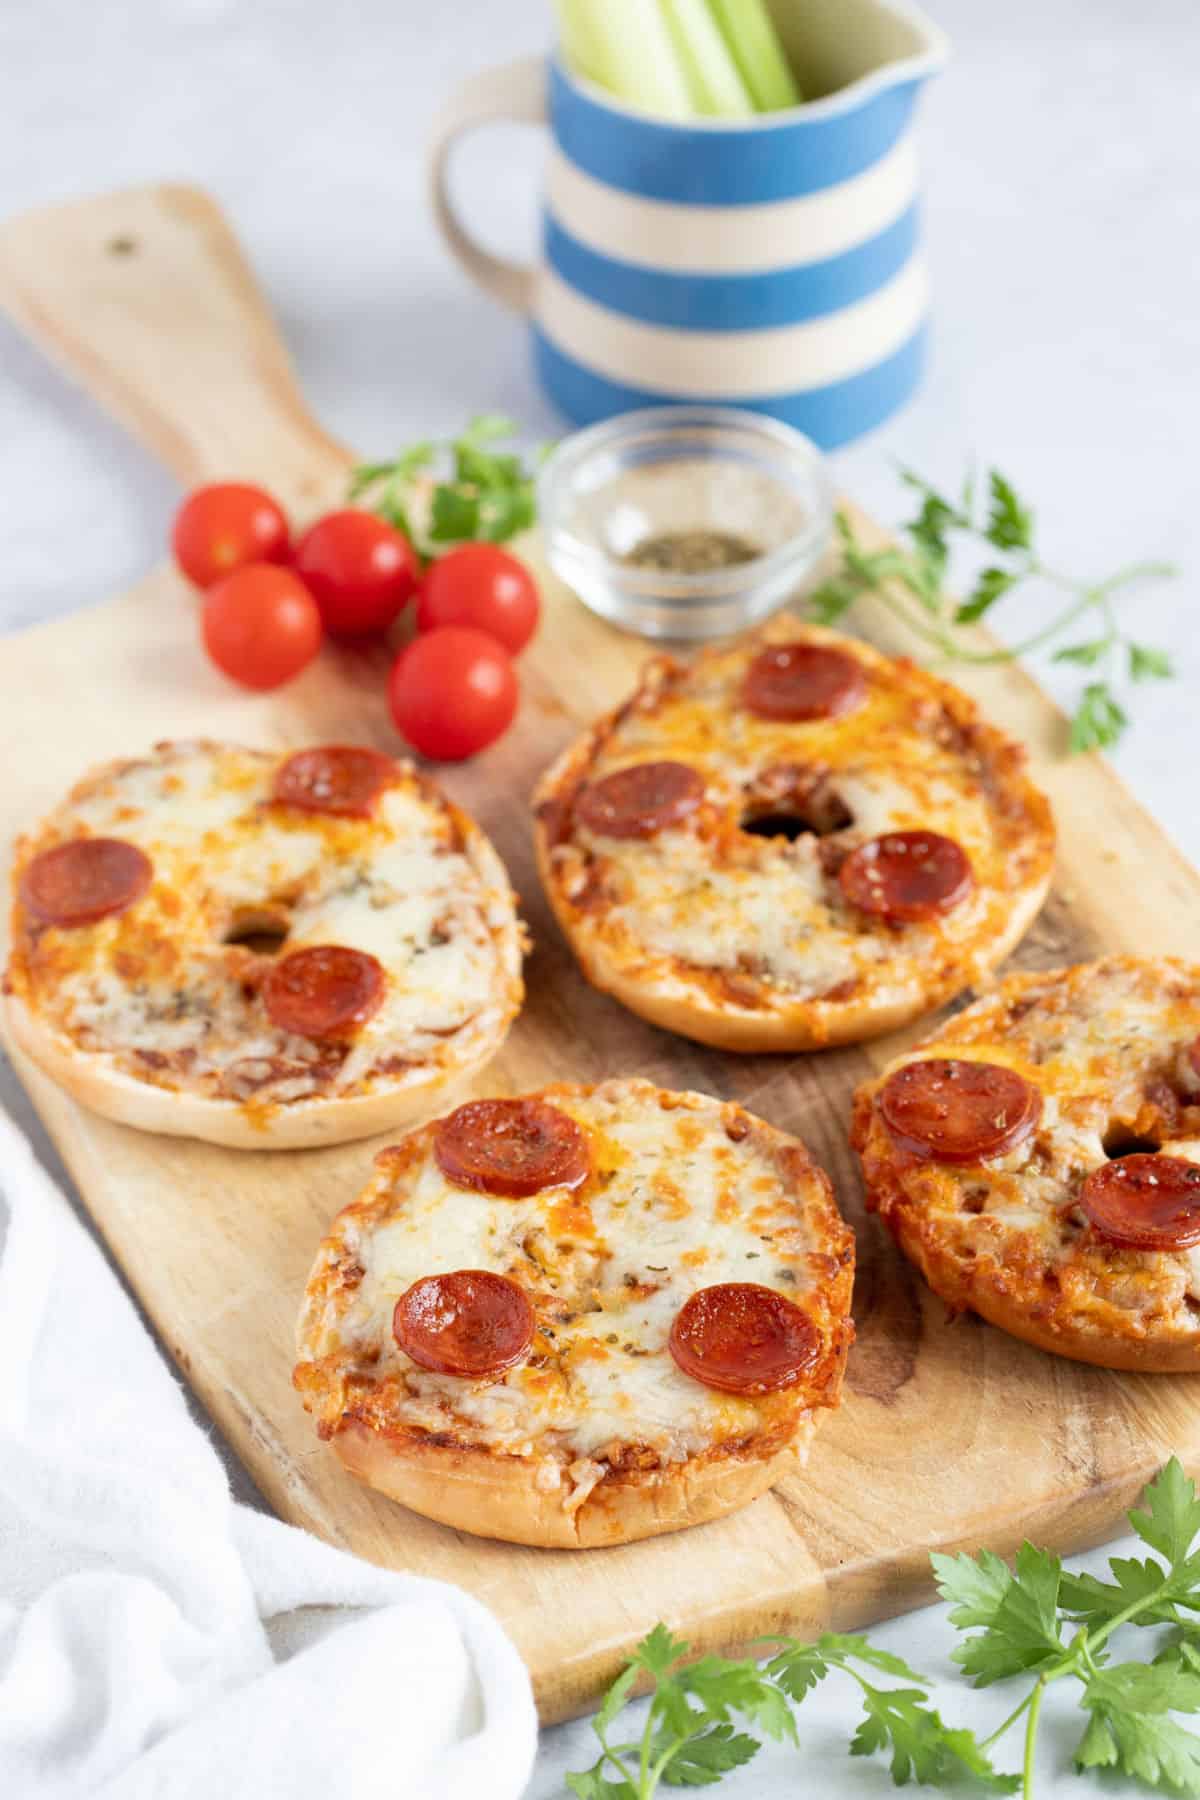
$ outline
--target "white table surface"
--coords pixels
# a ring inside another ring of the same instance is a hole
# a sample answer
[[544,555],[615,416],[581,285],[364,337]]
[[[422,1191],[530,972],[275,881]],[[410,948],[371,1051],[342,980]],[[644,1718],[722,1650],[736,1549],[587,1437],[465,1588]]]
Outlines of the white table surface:
[[[1195,113],[1200,14],[1181,0],[1007,0],[934,0],[957,49],[952,68],[926,97],[922,136],[937,312],[935,365],[920,399],[880,434],[836,458],[840,483],[885,519],[900,517],[896,459],[952,483],[970,454],[999,464],[1036,502],[1046,556],[1070,571],[1102,573],[1134,559],[1167,557],[1183,566],[1182,580],[1132,601],[1142,637],[1174,649],[1181,679],[1137,696],[1137,725],[1115,758],[1127,781],[1191,856],[1200,857],[1195,767],[1200,645],[1194,614],[1200,543],[1192,426],[1200,400],[1200,212]],[[296,0],[40,0],[36,7],[0,0],[0,215],[81,192],[169,177],[200,182],[217,194],[247,243],[317,413],[343,439],[380,454],[413,437],[453,429],[474,409],[508,410],[542,436],[559,426],[532,384],[521,325],[475,293],[443,254],[425,206],[420,151],[431,109],[462,73],[543,46],[549,30],[546,0],[356,0],[355,5]],[[161,553],[177,493],[172,482],[0,320],[0,624],[9,629],[74,610],[124,589]],[[801,1717],[804,1762],[777,1751],[722,1786],[728,1796],[886,1793],[885,1771],[843,1756],[852,1705],[839,1691],[809,1701]],[[537,134],[512,127],[466,146],[459,161],[463,203],[485,217],[489,240],[514,249],[533,244]],[[945,1679],[952,1632],[936,1608],[880,1629],[876,1636]],[[583,1723],[547,1733],[530,1796],[560,1795],[562,1770],[591,1761],[590,1729]],[[1075,1718],[1048,1706],[1041,1794],[1088,1790],[1065,1775]],[[939,1701],[956,1720],[999,1720],[1007,1693],[974,1697],[946,1681]],[[0,1096],[58,1164],[7,1066]],[[1023,630],[1040,617],[1048,596],[1032,595],[1015,609]],[[1076,683],[1063,669],[1040,668],[1047,685],[1066,698]],[[239,1493],[255,1498],[244,1472],[232,1468]]]

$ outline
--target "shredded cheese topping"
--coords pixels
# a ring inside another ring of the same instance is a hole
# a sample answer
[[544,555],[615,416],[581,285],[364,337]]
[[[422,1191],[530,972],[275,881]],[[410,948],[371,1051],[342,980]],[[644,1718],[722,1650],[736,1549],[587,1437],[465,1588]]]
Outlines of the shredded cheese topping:
[[[1017,898],[1040,888],[1049,873],[1053,837],[1048,806],[1019,771],[1019,752],[977,721],[966,697],[909,665],[890,661],[862,643],[781,618],[743,645],[708,649],[685,672],[663,659],[652,665],[636,698],[597,733],[585,756],[570,751],[542,784],[543,821],[568,787],[637,763],[672,759],[702,772],[706,804],[688,819],[647,839],[604,838],[576,822],[549,852],[553,878],[574,913],[578,935],[662,991],[704,990],[696,971],[736,975],[721,1003],[734,1010],[872,998],[884,1005],[966,981],[988,962]],[[898,927],[859,914],[840,894],[835,868],[857,846],[889,831],[931,829],[958,841],[971,861],[975,884],[969,897],[939,918]],[[740,702],[747,666],[764,644],[797,640],[837,645],[859,660],[868,678],[864,703],[840,717],[791,724],[760,718]],[[795,837],[758,835],[744,826],[772,814],[793,815],[811,827]]]
[[[334,1224],[312,1271],[300,1323],[298,1383],[330,1432],[350,1409],[383,1429],[438,1434],[508,1455],[547,1460],[538,1484],[578,1503],[580,1478],[589,1486],[616,1467],[665,1464],[768,1436],[778,1449],[813,1402],[789,1390],[754,1399],[715,1392],[680,1372],[666,1346],[679,1308],[697,1288],[746,1280],[778,1290],[810,1313],[828,1343],[840,1343],[849,1304],[852,1250],[825,1179],[797,1146],[735,1108],[698,1094],[666,1095],[647,1082],[629,1080],[588,1088],[551,1089],[543,1096],[579,1123],[589,1143],[592,1171],[582,1188],[549,1188],[523,1200],[455,1188],[433,1159],[431,1127],[382,1156],[377,1180]],[[474,1382],[421,1369],[396,1346],[390,1327],[396,1300],[419,1277],[466,1268],[490,1269],[518,1282],[530,1295],[539,1324],[532,1354],[497,1381]]]
[[[924,1241],[965,1283],[962,1296],[993,1286],[1068,1332],[1104,1331],[1127,1337],[1186,1338],[1200,1344],[1200,1252],[1139,1250],[1114,1246],[1093,1231],[1075,1201],[1086,1176],[1112,1157],[1147,1148],[1200,1163],[1200,1091],[1181,1071],[1185,1049],[1200,1033],[1200,969],[1174,960],[1117,956],[1049,974],[1017,975],[948,1023],[938,1034],[895,1060],[856,1100],[855,1141],[863,1160],[869,1193],[885,1217],[904,1212],[917,1222]],[[897,1154],[873,1101],[887,1076],[905,1063],[940,1057],[964,1057],[1011,1066],[1040,1090],[1043,1112],[1036,1132],[1006,1155],[965,1169]]]
[[[215,1098],[282,1105],[316,1097],[350,1097],[473,1061],[516,1011],[521,997],[513,895],[489,851],[481,869],[480,832],[409,767],[401,764],[367,819],[332,817],[270,802],[279,755],[205,743],[162,744],[146,759],[112,765],[84,781],[17,858],[16,880],[29,857],[59,841],[84,835],[118,836],[144,849],[155,867],[151,890],[125,912],[84,928],[39,927],[17,900],[10,984],[75,1047],[145,1081]],[[275,1028],[258,992],[270,958],[237,939],[273,928],[286,934],[281,951],[332,943],[369,953],[383,965],[386,982],[383,1004],[348,1044],[332,1048]]]

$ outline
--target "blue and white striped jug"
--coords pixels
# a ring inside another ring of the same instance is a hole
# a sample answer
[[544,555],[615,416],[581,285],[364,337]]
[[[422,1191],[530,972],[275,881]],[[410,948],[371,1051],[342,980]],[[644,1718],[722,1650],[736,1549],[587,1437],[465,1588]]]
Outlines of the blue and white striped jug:
[[[821,95],[801,107],[744,120],[662,121],[625,107],[553,58],[528,60],[473,77],[444,108],[435,133],[431,164],[434,206],[447,239],[470,273],[492,294],[531,315],[536,362],[544,387],[567,417],[581,426],[625,410],[669,401],[718,403],[763,411],[796,426],[826,448],[846,443],[882,422],[908,398],[920,379],[927,339],[928,281],[920,241],[913,113],[920,86],[945,61],[945,39],[918,11],[895,0],[775,0],[772,11],[806,93]],[[544,255],[539,268],[522,268],[491,255],[472,239],[451,205],[445,174],[451,145],[462,133],[496,120],[547,121],[552,139],[545,184]]]

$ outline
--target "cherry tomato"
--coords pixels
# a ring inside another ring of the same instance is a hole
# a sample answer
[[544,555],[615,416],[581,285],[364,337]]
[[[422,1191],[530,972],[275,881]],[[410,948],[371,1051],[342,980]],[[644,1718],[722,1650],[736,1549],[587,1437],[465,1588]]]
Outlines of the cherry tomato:
[[267,492],[249,484],[225,483],[199,487],[184,502],[175,516],[172,534],[173,553],[180,569],[196,586],[205,589],[243,565],[255,562],[282,563],[288,558],[290,529],[284,512]]
[[313,593],[326,630],[335,637],[356,638],[385,632],[416,590],[420,569],[418,558],[407,538],[384,520],[364,510],[350,508],[326,515],[309,528],[297,545],[292,567]]
[[507,652],[494,638],[479,630],[447,625],[415,638],[397,657],[389,679],[389,705],[398,730],[414,748],[434,760],[451,761],[467,758],[496,740],[507,729],[515,713],[519,694],[516,674]]
[[323,635],[318,607],[304,583],[289,570],[261,562],[241,568],[208,590],[203,601],[202,620],[203,641],[211,658],[224,673],[247,687],[264,690],[279,686],[299,673],[316,655]]
[[537,629],[540,607],[537,585],[525,565],[504,550],[487,543],[467,543],[446,553],[426,571],[418,596],[416,622],[420,632],[446,626],[470,626],[490,633],[514,656],[522,650]]

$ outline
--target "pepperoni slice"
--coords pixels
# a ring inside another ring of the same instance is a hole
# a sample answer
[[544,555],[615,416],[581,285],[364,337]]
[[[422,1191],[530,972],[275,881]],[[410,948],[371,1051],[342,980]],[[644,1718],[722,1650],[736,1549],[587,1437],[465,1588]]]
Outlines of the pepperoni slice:
[[1164,1251],[1182,1250],[1200,1243],[1200,1165],[1168,1155],[1136,1153],[1110,1161],[1089,1173],[1080,1190],[1079,1204],[1098,1234],[1109,1242],[1124,1247]]
[[271,795],[275,803],[313,812],[355,817],[370,817],[380,794],[396,774],[395,764],[383,754],[365,747],[335,745],[310,748],[291,755],[277,770]]
[[646,838],[682,821],[696,810],[703,798],[704,782],[696,768],[670,760],[631,765],[583,788],[576,801],[576,817],[585,828],[599,835],[621,839]]
[[591,1167],[587,1141],[579,1125],[553,1105],[534,1099],[487,1099],[465,1103],[437,1124],[434,1141],[435,1155],[442,1172],[455,1184],[505,1197],[526,1197],[542,1189],[563,1186],[574,1190],[585,1180]]
[[535,1316],[529,1298],[517,1284],[503,1276],[485,1270],[463,1270],[418,1279],[399,1299],[393,1313],[393,1335],[400,1349],[422,1367],[439,1373],[474,1379],[497,1377],[526,1356],[535,1332]]
[[852,656],[840,650],[807,643],[796,642],[767,647],[750,664],[743,683],[742,700],[747,709],[761,717],[776,721],[798,722],[842,716],[862,704],[867,691],[863,666]]
[[1015,1070],[989,1062],[954,1059],[931,1059],[905,1064],[888,1078],[879,1094],[879,1110],[890,1133],[900,1146],[921,1156],[954,1163],[972,1163],[1008,1154],[1033,1132],[1042,1114],[1041,1092]]
[[141,849],[121,839],[91,836],[68,841],[36,856],[21,875],[20,892],[24,904],[46,924],[68,928],[88,925],[129,908],[147,892],[153,876],[153,864]]
[[819,1363],[822,1347],[821,1334],[806,1313],[775,1290],[753,1283],[726,1283],[703,1288],[690,1297],[677,1315],[670,1334],[669,1349],[678,1367],[687,1375],[718,1391],[743,1395],[766,1394],[794,1384]]
[[839,882],[846,900],[861,911],[897,922],[921,921],[950,911],[967,897],[974,885],[971,866],[965,852],[954,840],[928,830],[889,832],[862,845],[845,859],[839,871]]
[[288,953],[273,964],[263,984],[262,995],[269,1018],[279,1030],[314,1039],[340,1039],[350,1035],[377,1011],[384,997],[385,979],[383,968],[373,955],[340,946],[317,946]]

